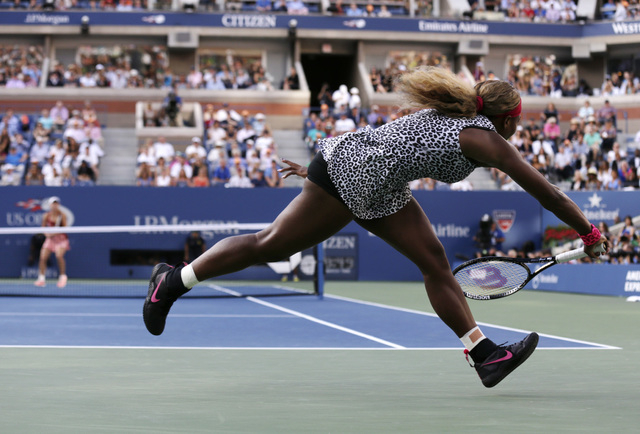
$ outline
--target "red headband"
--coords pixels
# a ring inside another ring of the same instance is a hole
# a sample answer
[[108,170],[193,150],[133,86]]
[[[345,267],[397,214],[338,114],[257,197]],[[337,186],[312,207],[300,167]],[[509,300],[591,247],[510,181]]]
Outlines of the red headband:
[[481,96],[476,96],[476,109],[477,113],[480,113],[482,111],[483,107],[483,100]]
[[522,103],[521,98],[518,103],[517,107],[510,111],[500,114],[494,116],[496,117],[517,117],[521,114],[522,108]]
[[[521,99],[520,99],[517,107],[510,111],[500,114],[494,116],[496,117],[516,117],[520,115],[522,110],[522,103]],[[484,102],[481,96],[476,96],[476,112],[481,113],[483,109]]]

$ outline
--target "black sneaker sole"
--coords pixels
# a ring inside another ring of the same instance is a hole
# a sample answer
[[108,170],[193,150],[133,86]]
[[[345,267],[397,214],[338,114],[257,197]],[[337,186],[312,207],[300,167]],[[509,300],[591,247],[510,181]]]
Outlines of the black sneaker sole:
[[508,368],[502,371],[502,375],[493,381],[485,383],[483,380],[483,385],[488,388],[494,387],[498,384],[512,372],[517,368],[529,358],[536,348],[539,340],[539,336],[537,333],[533,332],[526,338],[530,337],[533,344],[530,344],[526,351],[520,354],[518,359],[515,364],[512,365]]

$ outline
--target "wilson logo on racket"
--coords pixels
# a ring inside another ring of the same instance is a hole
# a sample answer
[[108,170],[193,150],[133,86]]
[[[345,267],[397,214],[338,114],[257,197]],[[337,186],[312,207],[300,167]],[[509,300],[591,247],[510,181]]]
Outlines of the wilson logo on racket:
[[493,289],[502,287],[506,284],[508,279],[502,274],[498,268],[492,266],[488,266],[481,269],[472,269],[468,271],[469,279],[473,281],[477,286],[486,289]]

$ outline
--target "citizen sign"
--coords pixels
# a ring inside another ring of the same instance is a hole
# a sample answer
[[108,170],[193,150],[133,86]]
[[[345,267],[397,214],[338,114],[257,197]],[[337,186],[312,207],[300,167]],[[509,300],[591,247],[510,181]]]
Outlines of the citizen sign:
[[276,28],[276,16],[272,15],[244,15],[226,14],[222,16],[222,25],[225,27],[257,28]]

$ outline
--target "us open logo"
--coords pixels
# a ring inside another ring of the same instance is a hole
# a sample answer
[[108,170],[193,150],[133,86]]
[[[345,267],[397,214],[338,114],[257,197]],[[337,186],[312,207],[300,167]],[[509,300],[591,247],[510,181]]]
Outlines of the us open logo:
[[516,216],[516,210],[494,210],[492,213],[493,219],[504,233],[508,232],[514,224]]

